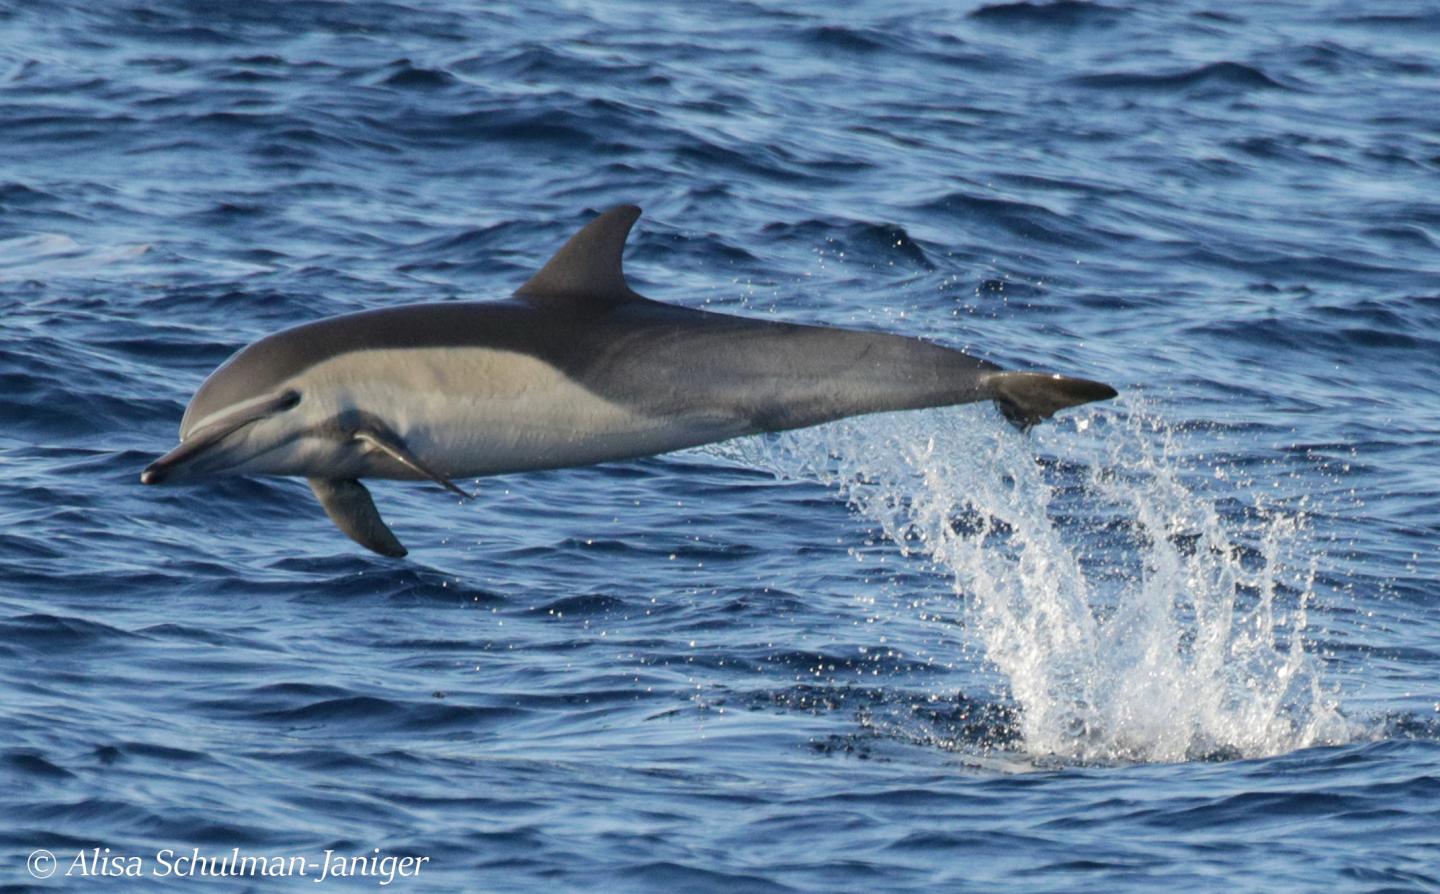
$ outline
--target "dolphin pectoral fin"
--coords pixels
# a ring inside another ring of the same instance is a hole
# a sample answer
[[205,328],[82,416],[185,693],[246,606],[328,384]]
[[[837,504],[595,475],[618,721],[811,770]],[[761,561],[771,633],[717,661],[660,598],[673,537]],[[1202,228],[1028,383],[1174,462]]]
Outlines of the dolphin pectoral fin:
[[470,494],[431,468],[412,453],[401,438],[391,432],[378,428],[370,427],[355,431],[354,438],[380,450],[397,462],[464,498],[472,498]]
[[356,479],[332,479],[310,478],[308,483],[327,514],[340,530],[357,543],[378,554],[394,558],[404,557],[408,552],[380,517],[367,488]]
[[1063,409],[1094,401],[1114,398],[1119,393],[1110,386],[1099,382],[1044,373],[1020,372],[996,372],[986,376],[985,383],[989,396],[1011,424],[1023,431]]

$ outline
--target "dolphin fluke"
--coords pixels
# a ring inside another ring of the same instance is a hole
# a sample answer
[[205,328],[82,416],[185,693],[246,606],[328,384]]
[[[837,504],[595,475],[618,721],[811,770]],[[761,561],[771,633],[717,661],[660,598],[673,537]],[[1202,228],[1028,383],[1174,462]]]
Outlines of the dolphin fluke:
[[1057,411],[1089,402],[1114,398],[1118,393],[1114,388],[1101,382],[1052,374],[1028,372],[995,372],[986,377],[985,383],[994,402],[1008,421],[1023,431],[1050,417]]
[[384,556],[396,558],[407,556],[408,551],[382,520],[367,488],[356,479],[339,479],[309,478],[308,483],[327,514],[340,530],[360,545]]

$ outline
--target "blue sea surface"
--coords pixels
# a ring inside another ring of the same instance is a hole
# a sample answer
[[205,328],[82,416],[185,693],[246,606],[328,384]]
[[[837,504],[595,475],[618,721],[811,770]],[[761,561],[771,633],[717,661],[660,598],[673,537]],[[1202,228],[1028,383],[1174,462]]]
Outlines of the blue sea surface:
[[[1433,2],[749,2],[478,3],[407,0],[0,0],[0,888],[36,891],[142,887],[93,875],[139,863],[146,889],[699,892],[1440,891],[1440,5]],[[654,299],[731,314],[919,335],[1015,368],[1052,370],[1112,382],[1122,394],[1020,435],[988,404],[875,416],[644,460],[461,482],[481,496],[465,503],[428,484],[375,482],[376,503],[412,553],[401,562],[366,553],[333,528],[301,480],[232,478],[187,488],[142,488],[139,470],[175,444],[181,412],[204,377],[242,345],[284,327],[338,313],[423,301],[504,298],[595,212],[626,201],[645,207],[625,258],[633,285]],[[316,861],[301,875],[236,874],[242,856]],[[327,850],[369,874],[318,879]],[[381,857],[426,860],[382,887]],[[163,875],[162,852],[192,858]]]

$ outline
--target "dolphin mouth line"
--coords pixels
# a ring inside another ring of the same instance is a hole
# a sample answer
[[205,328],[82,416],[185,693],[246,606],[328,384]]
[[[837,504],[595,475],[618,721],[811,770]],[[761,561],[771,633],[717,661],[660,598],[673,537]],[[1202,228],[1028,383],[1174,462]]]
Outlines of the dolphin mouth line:
[[[142,471],[140,478],[142,484],[153,485],[165,483],[171,468],[178,463],[190,458],[192,454],[197,457],[220,442],[201,446],[192,451],[182,454],[182,449],[188,445],[182,443],[169,453],[153,462]],[[246,463],[261,458],[314,432],[302,431],[264,448],[246,458]]]

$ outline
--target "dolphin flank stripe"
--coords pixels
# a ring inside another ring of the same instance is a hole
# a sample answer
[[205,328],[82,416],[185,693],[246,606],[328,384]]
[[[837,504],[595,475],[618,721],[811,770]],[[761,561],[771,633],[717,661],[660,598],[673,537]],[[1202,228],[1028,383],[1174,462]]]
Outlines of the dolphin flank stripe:
[[265,337],[233,355],[203,382],[181,418],[180,445],[143,470],[143,484],[186,483],[223,475],[291,475],[305,477],[333,523],[359,544],[383,556],[404,557],[406,549],[384,523],[361,479],[427,480],[465,496],[452,479],[636,458],[750,434],[799,428],[859,414],[992,400],[1012,423],[1024,429],[1068,407],[1116,396],[1104,383],[1043,373],[1005,371],[993,363],[924,340],[885,333],[771,322],[658,303],[633,292],[623,277],[622,249],[641,209],[627,205],[608,210],[572,236],[547,264],[506,300],[409,305],[348,314],[306,323]]

